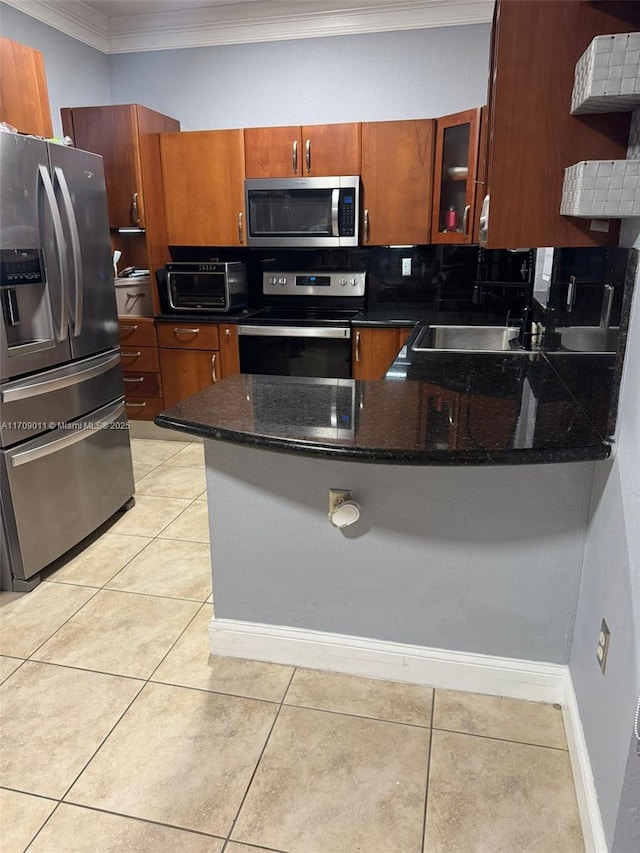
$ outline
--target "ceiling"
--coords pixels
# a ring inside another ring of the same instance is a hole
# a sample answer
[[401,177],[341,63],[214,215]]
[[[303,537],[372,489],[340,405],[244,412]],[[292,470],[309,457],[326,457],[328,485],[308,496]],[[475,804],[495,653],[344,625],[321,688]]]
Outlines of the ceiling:
[[107,54],[318,37],[483,23],[491,22],[494,0],[2,0],[9,5]]

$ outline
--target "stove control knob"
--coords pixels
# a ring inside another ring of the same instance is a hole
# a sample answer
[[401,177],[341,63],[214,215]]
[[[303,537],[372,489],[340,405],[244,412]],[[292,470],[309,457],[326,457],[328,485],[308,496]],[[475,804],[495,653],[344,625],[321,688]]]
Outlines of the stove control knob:
[[344,287],[347,283],[347,279],[343,277],[339,280],[340,285]]
[[355,277],[353,277],[350,281],[351,286],[357,286],[358,282],[357,278]]
[[269,284],[274,285],[278,284],[277,283],[277,278],[275,277],[270,277],[269,280]]
[[287,281],[286,277],[281,277],[278,279],[278,283],[282,286],[286,285]]

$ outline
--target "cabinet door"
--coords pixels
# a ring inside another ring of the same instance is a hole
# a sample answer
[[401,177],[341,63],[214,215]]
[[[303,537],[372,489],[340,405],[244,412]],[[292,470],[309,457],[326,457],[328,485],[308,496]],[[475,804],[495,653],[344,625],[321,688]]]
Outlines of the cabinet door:
[[213,351],[178,349],[164,349],[159,349],[164,405],[169,407],[210,386],[220,378],[219,367],[219,352]]
[[312,176],[359,175],[361,166],[361,123],[356,123],[302,126],[302,174]]
[[0,36],[0,64],[2,71],[0,78],[0,120],[13,126],[21,133],[32,134],[48,138],[53,136],[52,122],[43,55],[40,51],[6,38]]
[[412,330],[408,328],[384,328],[354,327],[353,332],[352,372],[355,379],[366,380],[377,380],[382,379],[409,336]]
[[146,227],[143,202],[140,152],[135,104],[107,107],[87,107],[62,110],[64,130],[73,138],[75,146],[102,155],[104,162],[110,228],[129,227]]
[[362,124],[362,154],[363,244],[382,245],[409,243],[427,245],[430,241],[433,172],[433,154],[435,123],[433,120],[369,122]]
[[160,139],[163,172],[168,243],[174,245],[237,246],[245,244],[244,215],[244,139],[242,130],[222,130],[161,134]]
[[472,242],[475,216],[475,204],[481,112],[479,108],[436,119],[437,129],[435,153],[432,228],[432,242],[452,244],[460,243],[467,244]]
[[239,347],[238,338],[238,329],[237,324],[218,325],[219,350],[220,354],[220,378],[224,378],[227,376],[240,373]]
[[301,128],[297,126],[278,127],[248,128],[244,130],[245,157],[245,173],[247,178],[288,177],[302,174]]
[[625,159],[629,133],[630,113],[571,116],[569,111],[576,63],[596,35],[629,32],[635,28],[615,14],[623,7],[632,7],[638,4],[574,2],[562,0],[544,4],[544,15],[537,0],[497,1],[495,12],[488,106],[489,134],[487,189],[490,201],[487,231],[482,240],[489,249],[540,246],[573,247],[618,244],[619,223],[610,219],[606,225],[607,231],[591,230],[592,220],[560,216],[564,168],[581,161],[596,159]]

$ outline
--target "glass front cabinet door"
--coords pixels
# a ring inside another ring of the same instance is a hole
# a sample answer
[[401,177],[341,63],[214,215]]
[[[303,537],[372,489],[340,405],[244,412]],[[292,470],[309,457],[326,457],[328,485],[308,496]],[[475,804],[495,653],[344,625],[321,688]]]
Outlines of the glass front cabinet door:
[[432,243],[472,243],[475,215],[474,206],[477,184],[481,107],[437,119],[437,128],[434,170],[434,189],[432,223]]

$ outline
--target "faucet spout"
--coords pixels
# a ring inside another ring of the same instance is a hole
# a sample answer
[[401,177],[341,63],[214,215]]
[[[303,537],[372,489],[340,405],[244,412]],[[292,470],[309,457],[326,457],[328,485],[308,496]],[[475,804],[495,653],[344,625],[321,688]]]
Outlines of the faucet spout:
[[613,302],[614,288],[611,284],[605,283],[603,291],[603,297],[599,327],[605,330],[608,330],[610,325],[610,321]]

